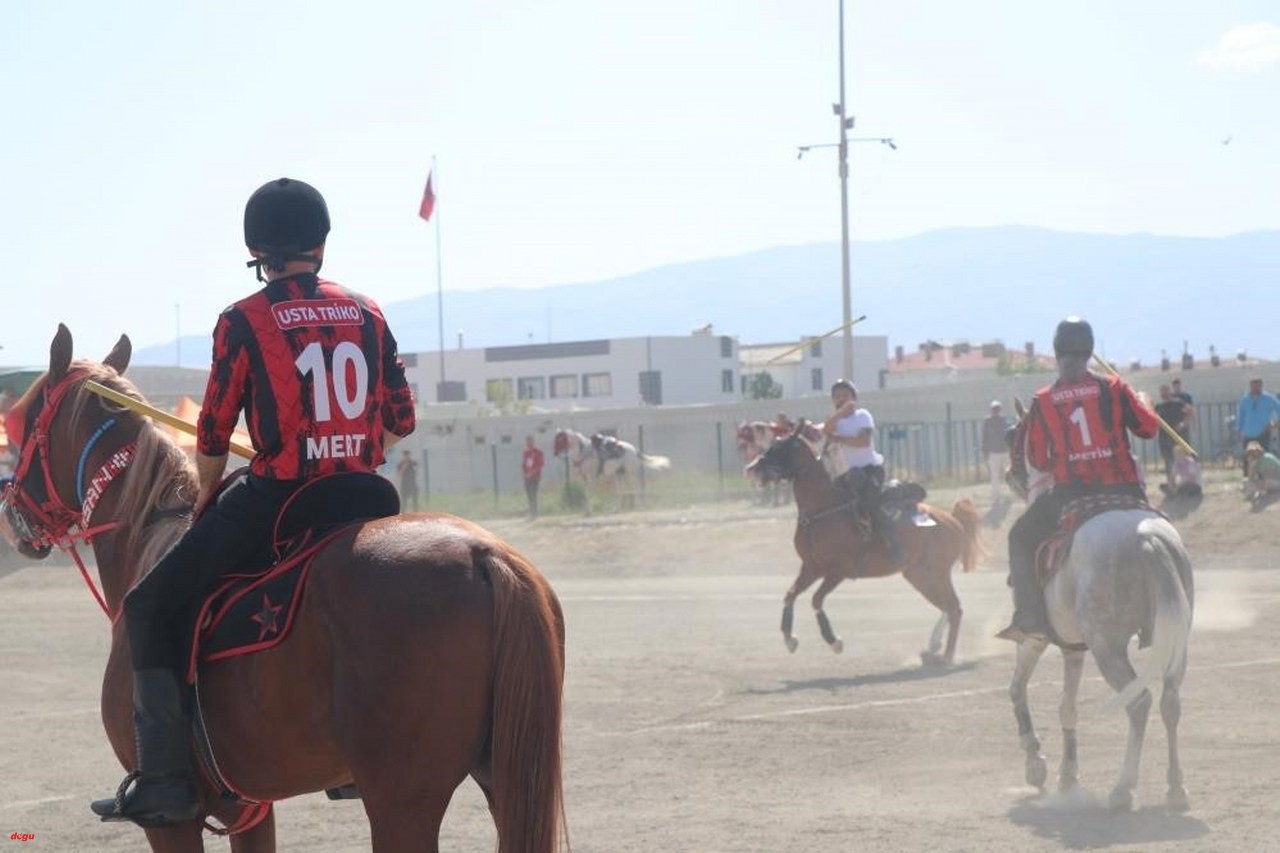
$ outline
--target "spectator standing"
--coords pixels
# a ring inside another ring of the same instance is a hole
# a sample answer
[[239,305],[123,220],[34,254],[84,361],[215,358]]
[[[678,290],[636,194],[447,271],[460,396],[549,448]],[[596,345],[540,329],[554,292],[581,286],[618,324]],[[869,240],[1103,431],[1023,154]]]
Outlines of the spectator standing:
[[1001,487],[1009,459],[1006,435],[1008,424],[1002,413],[1002,404],[997,399],[990,403],[989,414],[982,424],[981,449],[989,471],[992,503],[1000,501]]
[[1181,378],[1174,378],[1171,383],[1171,392],[1173,397],[1182,401],[1186,406],[1184,416],[1185,429],[1182,431],[1183,437],[1189,441],[1191,428],[1195,421],[1195,411],[1194,400],[1191,394],[1184,391]]
[[533,436],[527,436],[522,457],[522,474],[528,503],[530,519],[536,519],[538,515],[538,494],[541,473],[543,469],[545,460],[543,452],[537,447]]
[[[1162,384],[1159,388],[1160,402],[1155,405],[1156,414],[1186,440],[1188,431],[1188,415],[1189,405],[1182,399],[1176,396],[1169,385]],[[1168,432],[1161,430],[1157,438],[1160,455],[1164,463],[1165,482],[1161,489],[1167,493],[1172,493],[1175,487],[1174,476],[1175,455],[1174,450],[1175,441]]]
[[409,450],[405,448],[401,458],[396,465],[402,509],[410,509],[410,504],[413,511],[419,510],[418,464]]
[[[1257,377],[1250,379],[1248,392],[1242,397],[1238,405],[1235,428],[1242,443],[1246,450],[1249,442],[1257,442],[1265,453],[1270,451],[1270,429],[1272,421],[1280,417],[1280,401],[1273,395],[1263,390],[1263,379]],[[1246,455],[1246,477],[1248,474],[1248,460]]]

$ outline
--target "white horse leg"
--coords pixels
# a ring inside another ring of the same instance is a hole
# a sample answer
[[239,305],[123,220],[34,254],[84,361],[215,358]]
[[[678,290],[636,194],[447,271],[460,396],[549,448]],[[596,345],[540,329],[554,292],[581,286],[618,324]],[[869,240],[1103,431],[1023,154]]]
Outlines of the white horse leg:
[[1181,671],[1176,676],[1166,677],[1160,707],[1162,719],[1167,733],[1168,751],[1167,791],[1166,802],[1168,809],[1185,813],[1190,807],[1187,793],[1184,787],[1177,740],[1177,730],[1181,713],[1180,692]]
[[946,613],[942,613],[936,623],[931,633],[927,648],[927,654],[936,658],[942,650],[943,638],[945,629],[949,626],[949,619]]
[[[1152,701],[1150,692],[1145,690],[1126,709],[1130,723],[1126,754],[1120,776],[1109,796],[1109,805],[1115,810],[1130,810],[1133,804],[1133,791],[1137,784],[1146,726]],[[1128,658],[1127,641],[1116,648],[1109,644],[1095,642],[1091,649],[1101,674],[1111,687],[1118,692],[1131,681],[1136,678],[1136,674]]]
[[1078,755],[1077,748],[1078,696],[1082,677],[1084,658],[1084,651],[1063,651],[1064,679],[1063,692],[1059,709],[1063,740],[1063,753],[1060,767],[1059,790],[1065,792],[1078,786]]
[[1028,784],[1042,789],[1047,776],[1047,763],[1040,751],[1041,745],[1035,731],[1029,709],[1027,689],[1031,676],[1047,645],[1043,641],[1029,640],[1018,645],[1014,675],[1010,687],[1010,695],[1021,745],[1025,753],[1025,777]]

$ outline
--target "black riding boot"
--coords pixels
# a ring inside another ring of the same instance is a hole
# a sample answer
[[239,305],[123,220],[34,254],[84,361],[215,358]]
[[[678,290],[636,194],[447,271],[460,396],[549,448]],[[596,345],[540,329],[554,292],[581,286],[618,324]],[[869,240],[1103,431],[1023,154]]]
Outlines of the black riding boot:
[[199,814],[200,806],[192,776],[191,757],[189,743],[190,725],[184,702],[184,688],[174,671],[166,668],[137,670],[133,674],[134,719],[139,769],[127,776],[113,798],[94,801],[90,809],[105,821],[130,820],[149,829],[195,819]]
[[876,531],[887,547],[890,563],[896,565],[903,563],[906,559],[904,550],[898,540],[895,526],[883,506],[877,504],[871,513],[872,523]]
[[1043,588],[1040,584],[1035,563],[1036,542],[1023,542],[1023,530],[1014,529],[1010,536],[1010,569],[1009,582],[1013,589],[1014,613],[1010,626],[998,633],[996,637],[1020,643],[1027,639],[1045,640],[1048,629],[1048,617]]

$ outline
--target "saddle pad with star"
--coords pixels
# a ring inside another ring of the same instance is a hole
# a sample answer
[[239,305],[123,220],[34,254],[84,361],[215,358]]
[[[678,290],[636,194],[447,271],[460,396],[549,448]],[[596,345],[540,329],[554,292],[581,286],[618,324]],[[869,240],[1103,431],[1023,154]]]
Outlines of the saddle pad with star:
[[273,548],[265,548],[257,565],[245,566],[241,572],[227,575],[222,585],[206,598],[196,620],[187,680],[193,683],[198,662],[215,661],[268,649],[280,643],[288,634],[301,601],[309,571],[318,553],[353,524],[399,513],[399,498],[392,483],[375,474],[342,474],[316,479],[299,490],[282,508],[275,527]]

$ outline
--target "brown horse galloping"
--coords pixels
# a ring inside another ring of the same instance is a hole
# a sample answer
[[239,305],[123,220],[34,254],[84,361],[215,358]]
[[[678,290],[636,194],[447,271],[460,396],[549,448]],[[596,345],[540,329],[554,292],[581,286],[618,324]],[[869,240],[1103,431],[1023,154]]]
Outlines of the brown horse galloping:
[[[822,606],[827,595],[845,579],[889,576],[899,572],[942,614],[921,657],[926,663],[953,662],[962,611],[951,578],[952,567],[958,559],[966,572],[974,569],[981,552],[979,533],[981,518],[974,504],[965,497],[957,502],[950,513],[921,503],[920,508],[938,523],[934,527],[900,527],[898,535],[907,557],[901,566],[890,563],[885,546],[875,539],[869,542],[861,537],[845,504],[846,498],[838,492],[826,468],[800,436],[805,424],[802,420],[795,434],[777,441],[753,464],[753,472],[772,471],[792,480],[799,516],[793,544],[802,561],[799,574],[785,596],[781,628],[789,650],[794,651],[799,642],[792,634],[794,600],[817,580],[822,581],[811,599],[822,636],[835,652],[843,651],[843,641],[835,634]],[[945,648],[940,657],[942,628],[949,625]]]
[[[416,513],[360,523],[340,534],[318,555],[289,635],[273,649],[201,665],[199,697],[219,770],[245,797],[262,803],[353,784],[360,789],[375,851],[437,851],[440,824],[454,790],[470,775],[487,797],[502,853],[553,852],[562,840],[561,744],[564,625],[559,602],[541,572],[509,545],[472,523],[440,513]],[[49,369],[19,402],[25,427],[18,481],[7,487],[1,507],[27,557],[43,558],[55,544],[73,551],[75,538],[92,544],[103,592],[100,601],[109,615],[118,616],[125,594],[184,531],[196,490],[193,467],[175,443],[146,419],[92,394],[83,386],[90,379],[141,400],[133,384],[122,378],[131,350],[124,336],[102,364],[72,359],[72,335],[61,325],[52,345]],[[112,747],[125,768],[136,767],[131,705],[131,668],[123,620],[115,619],[102,693],[102,716]],[[170,828],[145,830],[154,851],[202,851],[201,819]],[[235,853],[275,850],[274,823],[267,804],[265,820],[230,839]],[[229,825],[241,811],[205,784],[200,794],[205,812]]]

